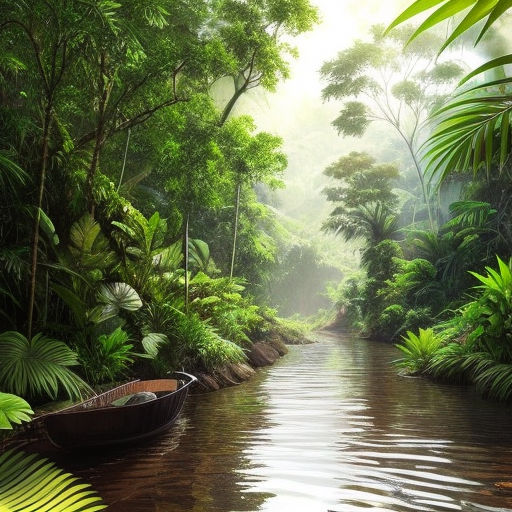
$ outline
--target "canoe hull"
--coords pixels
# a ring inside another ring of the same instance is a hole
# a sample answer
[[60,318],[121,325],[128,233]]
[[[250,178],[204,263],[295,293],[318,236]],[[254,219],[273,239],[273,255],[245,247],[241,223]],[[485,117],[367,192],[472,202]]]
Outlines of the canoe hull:
[[[170,428],[176,419],[184,404],[190,385],[195,381],[194,377],[180,372],[177,376],[178,388],[174,391],[159,390],[155,383],[171,381],[140,381],[119,387],[109,393],[106,399],[112,401],[119,397],[134,391],[145,389],[153,391],[165,391],[157,399],[139,404],[115,407],[94,408],[96,403],[105,401],[105,394],[61,412],[48,415],[44,419],[46,433],[53,445],[62,448],[73,448],[116,445],[136,442],[158,434]],[[144,387],[145,382],[153,385]]]

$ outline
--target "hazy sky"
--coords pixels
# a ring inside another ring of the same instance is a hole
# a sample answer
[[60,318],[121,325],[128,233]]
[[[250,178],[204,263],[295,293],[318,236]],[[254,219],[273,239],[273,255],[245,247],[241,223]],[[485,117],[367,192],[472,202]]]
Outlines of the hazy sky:
[[323,85],[318,72],[323,62],[332,58],[341,50],[349,46],[354,39],[366,37],[369,27],[376,23],[389,23],[409,1],[403,0],[311,0],[320,9],[321,23],[312,31],[294,39],[293,44],[299,49],[299,57],[291,61],[292,77],[281,84],[275,94],[267,95],[256,94],[249,103],[257,102],[259,108],[253,112],[261,129],[270,130],[274,127],[278,131],[284,117],[275,113],[280,111],[289,112],[290,107],[305,98],[320,98]]
[[284,139],[283,149],[288,156],[289,166],[285,179],[288,185],[287,190],[280,194],[284,213],[300,218],[300,211],[309,210],[303,202],[308,202],[309,207],[318,202],[318,226],[332,208],[320,193],[325,184],[322,174],[325,167],[341,156],[352,150],[363,150],[363,142],[354,138],[344,139],[339,137],[330,123],[336,117],[340,107],[339,102],[322,103],[321,90],[325,86],[320,79],[319,70],[324,61],[334,58],[339,51],[351,45],[356,38],[366,38],[370,26],[376,23],[389,23],[408,4],[408,0],[311,0],[319,9],[322,21],[314,30],[293,40],[293,44],[298,48],[299,58],[291,60],[291,77],[280,84],[276,92],[272,94],[265,92],[260,88],[244,96],[237,106],[236,114],[248,113],[254,117],[259,129],[280,135]]

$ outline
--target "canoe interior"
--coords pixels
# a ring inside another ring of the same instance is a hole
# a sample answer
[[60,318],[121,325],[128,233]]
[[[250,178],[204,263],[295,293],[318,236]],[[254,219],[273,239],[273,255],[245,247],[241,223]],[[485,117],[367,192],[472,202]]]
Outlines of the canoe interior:
[[111,406],[112,402],[124,396],[145,391],[156,393],[165,392],[175,392],[178,388],[178,380],[174,379],[157,379],[159,380],[133,381],[119,386],[85,401],[60,411],[59,414],[70,412],[81,411],[87,409],[107,407]]
[[[54,445],[63,448],[72,448],[123,444],[140,440],[156,434],[170,427],[180,412],[188,393],[189,386],[196,380],[187,374],[181,374],[177,379],[164,379],[149,381],[135,381],[120,386],[86,401],[56,413],[45,416],[44,420],[47,436]],[[125,395],[136,393],[141,391],[151,391],[158,395],[155,400],[137,404],[120,406],[110,406],[111,402]]]

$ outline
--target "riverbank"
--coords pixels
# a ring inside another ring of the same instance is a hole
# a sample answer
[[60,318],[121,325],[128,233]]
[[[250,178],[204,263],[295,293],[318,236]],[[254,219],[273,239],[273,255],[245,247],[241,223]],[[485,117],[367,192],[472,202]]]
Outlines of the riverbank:
[[314,342],[306,335],[298,331],[293,331],[289,329],[276,329],[268,334],[264,339],[255,341],[247,352],[247,363],[236,363],[228,364],[209,373],[201,372],[194,372],[198,380],[194,387],[193,391],[198,392],[204,392],[215,391],[225,387],[236,385],[251,378],[255,373],[258,368],[269,366],[288,353],[287,345],[302,345]]

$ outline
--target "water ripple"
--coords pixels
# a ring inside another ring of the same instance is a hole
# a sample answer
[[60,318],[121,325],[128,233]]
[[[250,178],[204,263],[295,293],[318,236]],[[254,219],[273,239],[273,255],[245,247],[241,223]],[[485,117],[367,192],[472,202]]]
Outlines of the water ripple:
[[169,434],[147,445],[116,453],[89,454],[78,459],[66,459],[62,462],[92,482],[110,504],[109,511],[138,512],[278,512],[290,510],[297,512],[395,512],[460,510],[460,500],[466,500],[496,507],[512,507],[512,434],[510,429],[511,409],[483,401],[470,390],[452,386],[439,385],[420,379],[404,379],[396,376],[389,363],[395,356],[392,346],[326,335],[318,344],[292,348],[289,355],[273,367],[259,373],[250,383],[211,394],[192,396],[177,424]]

